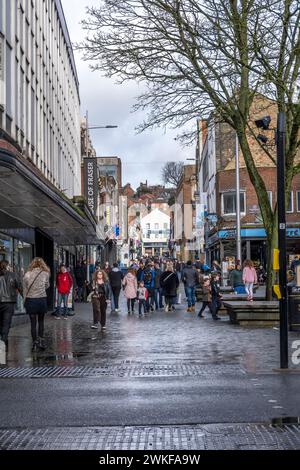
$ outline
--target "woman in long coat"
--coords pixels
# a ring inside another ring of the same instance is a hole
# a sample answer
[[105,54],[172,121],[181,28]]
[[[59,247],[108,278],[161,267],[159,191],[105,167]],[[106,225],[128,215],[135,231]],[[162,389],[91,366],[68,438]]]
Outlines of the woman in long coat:
[[127,302],[128,314],[133,313],[134,313],[134,308],[135,300],[137,297],[137,288],[138,288],[137,284],[136,271],[133,269],[129,269],[128,272],[124,278],[122,282],[122,283],[124,290],[125,297],[127,298]]
[[160,285],[163,290],[163,294],[165,297],[165,311],[170,311],[174,309],[174,305],[177,295],[177,289],[179,285],[179,280],[177,275],[174,271],[172,263],[167,263],[166,270],[161,274],[160,281]]

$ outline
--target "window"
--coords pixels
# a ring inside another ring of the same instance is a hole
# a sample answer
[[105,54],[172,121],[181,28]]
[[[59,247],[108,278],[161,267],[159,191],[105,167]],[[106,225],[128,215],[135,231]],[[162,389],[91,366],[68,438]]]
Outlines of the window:
[[[236,214],[236,195],[233,191],[232,193],[223,193],[222,196],[222,211],[223,215],[232,215]],[[245,213],[245,193],[240,193],[240,209],[241,213]]]
[[159,228],[159,224],[157,223],[155,223],[155,230],[158,230]]
[[267,191],[269,200],[271,207],[273,207],[272,202],[272,191]]
[[157,232],[155,235],[156,240],[157,239],[159,238],[159,234]]
[[300,191],[297,191],[296,194],[296,200],[297,208],[297,212],[300,212]]
[[164,223],[164,229],[167,230],[168,230],[168,224],[166,223]]
[[149,230],[150,230],[150,223],[147,223],[146,225],[146,229]]
[[289,213],[293,213],[294,209],[293,198],[293,190],[292,192],[291,190],[290,195],[289,201],[287,205],[287,209],[286,212]]

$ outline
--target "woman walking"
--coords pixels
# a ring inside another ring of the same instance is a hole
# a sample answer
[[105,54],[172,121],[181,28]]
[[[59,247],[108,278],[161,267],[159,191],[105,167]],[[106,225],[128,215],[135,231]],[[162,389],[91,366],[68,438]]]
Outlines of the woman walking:
[[253,285],[258,283],[257,282],[257,274],[252,261],[247,259],[244,263],[243,276],[243,281],[245,285],[245,289],[247,294],[248,294],[247,300],[252,301],[253,301]]
[[136,272],[134,269],[130,268],[127,274],[124,278],[122,282],[124,289],[124,293],[127,300],[127,304],[128,314],[134,313],[134,308],[135,300],[137,297],[137,287],[138,289],[137,281]]
[[161,288],[163,289],[163,294],[165,298],[165,311],[168,312],[175,308],[174,305],[177,295],[177,289],[179,285],[179,281],[178,277],[173,268],[173,264],[169,262],[166,266],[166,270],[161,274],[160,281]]
[[47,311],[47,297],[46,290],[49,286],[50,270],[42,258],[34,258],[29,267],[24,277],[23,283],[24,299],[26,299],[24,304],[27,314],[29,314],[31,325],[31,333],[33,344],[32,351],[36,351],[39,349],[45,350],[44,333],[44,318]]
[[98,329],[99,323],[100,323],[102,330],[106,329],[106,315],[107,303],[110,302],[110,288],[107,276],[104,270],[96,270],[93,277],[91,297],[92,297],[93,315],[93,325],[90,327],[93,329]]

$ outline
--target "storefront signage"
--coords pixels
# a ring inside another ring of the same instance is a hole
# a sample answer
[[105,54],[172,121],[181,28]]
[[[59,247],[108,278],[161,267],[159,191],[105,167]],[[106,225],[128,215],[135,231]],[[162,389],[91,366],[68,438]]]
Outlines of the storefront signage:
[[[258,228],[254,229],[241,229],[241,237],[244,238],[266,238],[266,233],[265,229],[261,228]],[[218,238],[221,239],[232,239],[236,238],[236,231],[237,230],[234,229],[230,230],[222,230],[218,232]],[[286,234],[287,238],[300,238],[300,227],[298,228],[287,228],[286,230]]]
[[86,201],[89,208],[94,215],[96,215],[97,210],[98,192],[98,188],[97,183],[98,185],[97,170],[97,158],[84,158],[84,188]]
[[286,231],[287,237],[290,238],[300,238],[300,228],[288,228]]

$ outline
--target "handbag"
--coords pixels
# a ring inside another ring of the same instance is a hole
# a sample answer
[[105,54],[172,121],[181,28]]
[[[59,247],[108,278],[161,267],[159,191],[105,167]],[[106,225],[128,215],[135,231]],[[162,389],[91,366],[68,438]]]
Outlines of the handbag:
[[43,271],[42,269],[36,276],[33,281],[29,287],[27,291],[26,296],[24,296],[23,301],[25,306],[25,304],[26,298],[32,287],[39,276]]
[[87,298],[87,302],[92,302],[93,291],[92,291],[88,294]]

